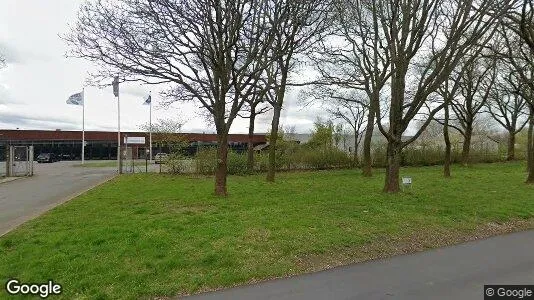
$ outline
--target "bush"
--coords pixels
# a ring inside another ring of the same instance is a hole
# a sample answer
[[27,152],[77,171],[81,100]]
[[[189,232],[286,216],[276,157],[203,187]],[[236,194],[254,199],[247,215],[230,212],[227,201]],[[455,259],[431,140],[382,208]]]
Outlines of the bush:
[[268,156],[268,152],[266,151],[262,151],[264,152],[255,153],[254,159],[255,161],[255,169],[261,172],[264,172],[268,170],[268,161],[269,163]]
[[228,164],[227,166],[228,174],[237,175],[244,175],[249,174],[248,170],[247,169],[247,158],[245,154],[240,154],[233,151],[228,152]]
[[336,148],[322,149],[318,149],[302,148],[295,155],[298,160],[300,166],[306,168],[318,169],[341,168],[346,167],[350,167],[352,162],[352,158],[346,153]]
[[172,174],[176,174],[183,173],[186,168],[185,161],[185,157],[179,153],[173,153],[168,156],[168,157],[164,162],[165,173],[166,172]]
[[214,174],[216,168],[217,162],[217,148],[206,148],[198,151],[195,157],[195,169],[196,173],[206,175],[210,175]]
[[[422,148],[410,146],[402,150],[401,160],[401,166],[421,166],[442,165],[444,162],[444,146],[436,145]],[[470,152],[470,163],[486,163],[503,161],[506,157],[499,151],[492,150],[490,149],[473,147]],[[387,162],[386,151],[387,153],[387,144],[379,144],[374,146],[372,150],[373,162],[373,167],[385,167]],[[457,146],[453,145],[451,153],[451,163],[461,163],[461,148]]]
[[[216,169],[217,165],[217,148],[206,148],[208,149],[203,149],[197,152],[195,156],[195,169],[196,173],[206,175],[213,175]],[[248,174],[247,165],[247,158],[245,154],[240,154],[233,151],[228,151],[228,157],[227,166],[228,174],[237,175],[243,175]]]

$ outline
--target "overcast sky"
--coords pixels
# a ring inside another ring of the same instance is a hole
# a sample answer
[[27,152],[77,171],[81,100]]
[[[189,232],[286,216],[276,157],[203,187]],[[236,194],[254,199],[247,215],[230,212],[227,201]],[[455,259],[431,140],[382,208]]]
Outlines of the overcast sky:
[[[0,70],[0,129],[53,129],[74,130],[81,129],[82,111],[81,107],[65,104],[68,96],[82,90],[88,71],[93,69],[91,63],[78,59],[65,57],[67,46],[58,35],[68,32],[69,24],[74,24],[79,6],[83,1],[77,0],[0,0],[0,53],[6,58],[7,67]],[[93,87],[85,87],[85,122],[86,130],[117,130],[117,104],[110,88],[100,89]],[[149,116],[148,107],[142,105],[143,100],[153,88],[135,84],[121,85],[121,130],[138,130],[141,124],[148,122]],[[158,97],[153,97],[153,120],[178,117],[186,121],[183,131],[190,132],[214,132],[214,128],[199,113],[201,109],[193,103],[176,105],[173,109],[163,109],[158,107]],[[280,122],[285,126],[294,126],[297,132],[308,133],[312,127],[317,115],[322,113],[320,108],[301,108],[298,104],[298,91],[289,92]],[[235,120],[231,133],[246,133],[248,129],[248,120]],[[267,132],[270,124],[270,116],[263,116],[256,122],[257,132]]]

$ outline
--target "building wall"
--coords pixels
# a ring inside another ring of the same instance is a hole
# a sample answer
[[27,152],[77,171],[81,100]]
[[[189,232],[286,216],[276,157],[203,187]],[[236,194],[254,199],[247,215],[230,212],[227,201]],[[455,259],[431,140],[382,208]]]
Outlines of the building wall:
[[[54,131],[44,130],[0,130],[0,151],[0,161],[5,155],[5,145],[33,145],[35,155],[48,152],[53,153],[74,159],[81,159],[82,135],[82,131],[62,131],[58,130]],[[86,143],[85,152],[86,159],[116,159],[117,147],[117,132],[89,131],[85,131],[85,138]],[[170,134],[178,139],[189,141],[190,145],[185,151],[186,154],[194,154],[199,149],[199,145],[216,145],[217,141],[217,134],[180,133]],[[145,132],[121,132],[121,147],[124,147],[124,137],[145,137],[145,144],[133,145],[129,145],[136,158],[144,158],[146,151],[149,147],[149,134]],[[237,151],[243,151],[246,147],[248,140],[248,135],[244,134],[229,134],[229,144],[231,148]],[[153,147],[153,154],[164,152],[168,153],[168,147],[162,146],[160,142],[168,137],[168,134],[162,135],[155,133],[152,135]],[[266,143],[266,135],[258,134],[253,136],[253,141],[254,145]]]

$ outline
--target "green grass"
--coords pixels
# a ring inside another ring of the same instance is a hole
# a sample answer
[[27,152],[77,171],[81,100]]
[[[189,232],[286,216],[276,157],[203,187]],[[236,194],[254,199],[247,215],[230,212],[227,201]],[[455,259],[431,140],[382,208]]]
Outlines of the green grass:
[[[534,186],[524,185],[524,163],[478,165],[467,168],[453,167],[453,179],[442,179],[440,167],[408,168],[402,170],[402,174],[413,178],[413,188],[398,195],[381,194],[384,173],[378,172],[374,178],[363,178],[358,170],[282,173],[275,184],[266,183],[263,175],[246,177],[232,176],[228,179],[230,197],[223,199],[212,196],[213,178],[145,174],[125,175],[109,182],[23,225],[0,239],[0,280],[4,282],[13,276],[25,282],[45,282],[50,279],[62,284],[64,292],[60,298],[71,299],[127,299],[178,295],[319,269],[331,265],[398,253],[410,248],[409,243],[420,243],[416,250],[444,244],[430,240],[450,240],[454,236],[470,235],[486,224],[534,218]],[[0,297],[7,297],[4,290]]]

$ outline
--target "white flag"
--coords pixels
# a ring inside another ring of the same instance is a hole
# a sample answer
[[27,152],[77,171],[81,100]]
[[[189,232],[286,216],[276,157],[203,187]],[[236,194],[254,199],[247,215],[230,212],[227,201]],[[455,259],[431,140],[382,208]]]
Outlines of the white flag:
[[67,104],[78,105],[83,105],[84,103],[84,97],[83,90],[82,92],[71,95],[66,102]]

